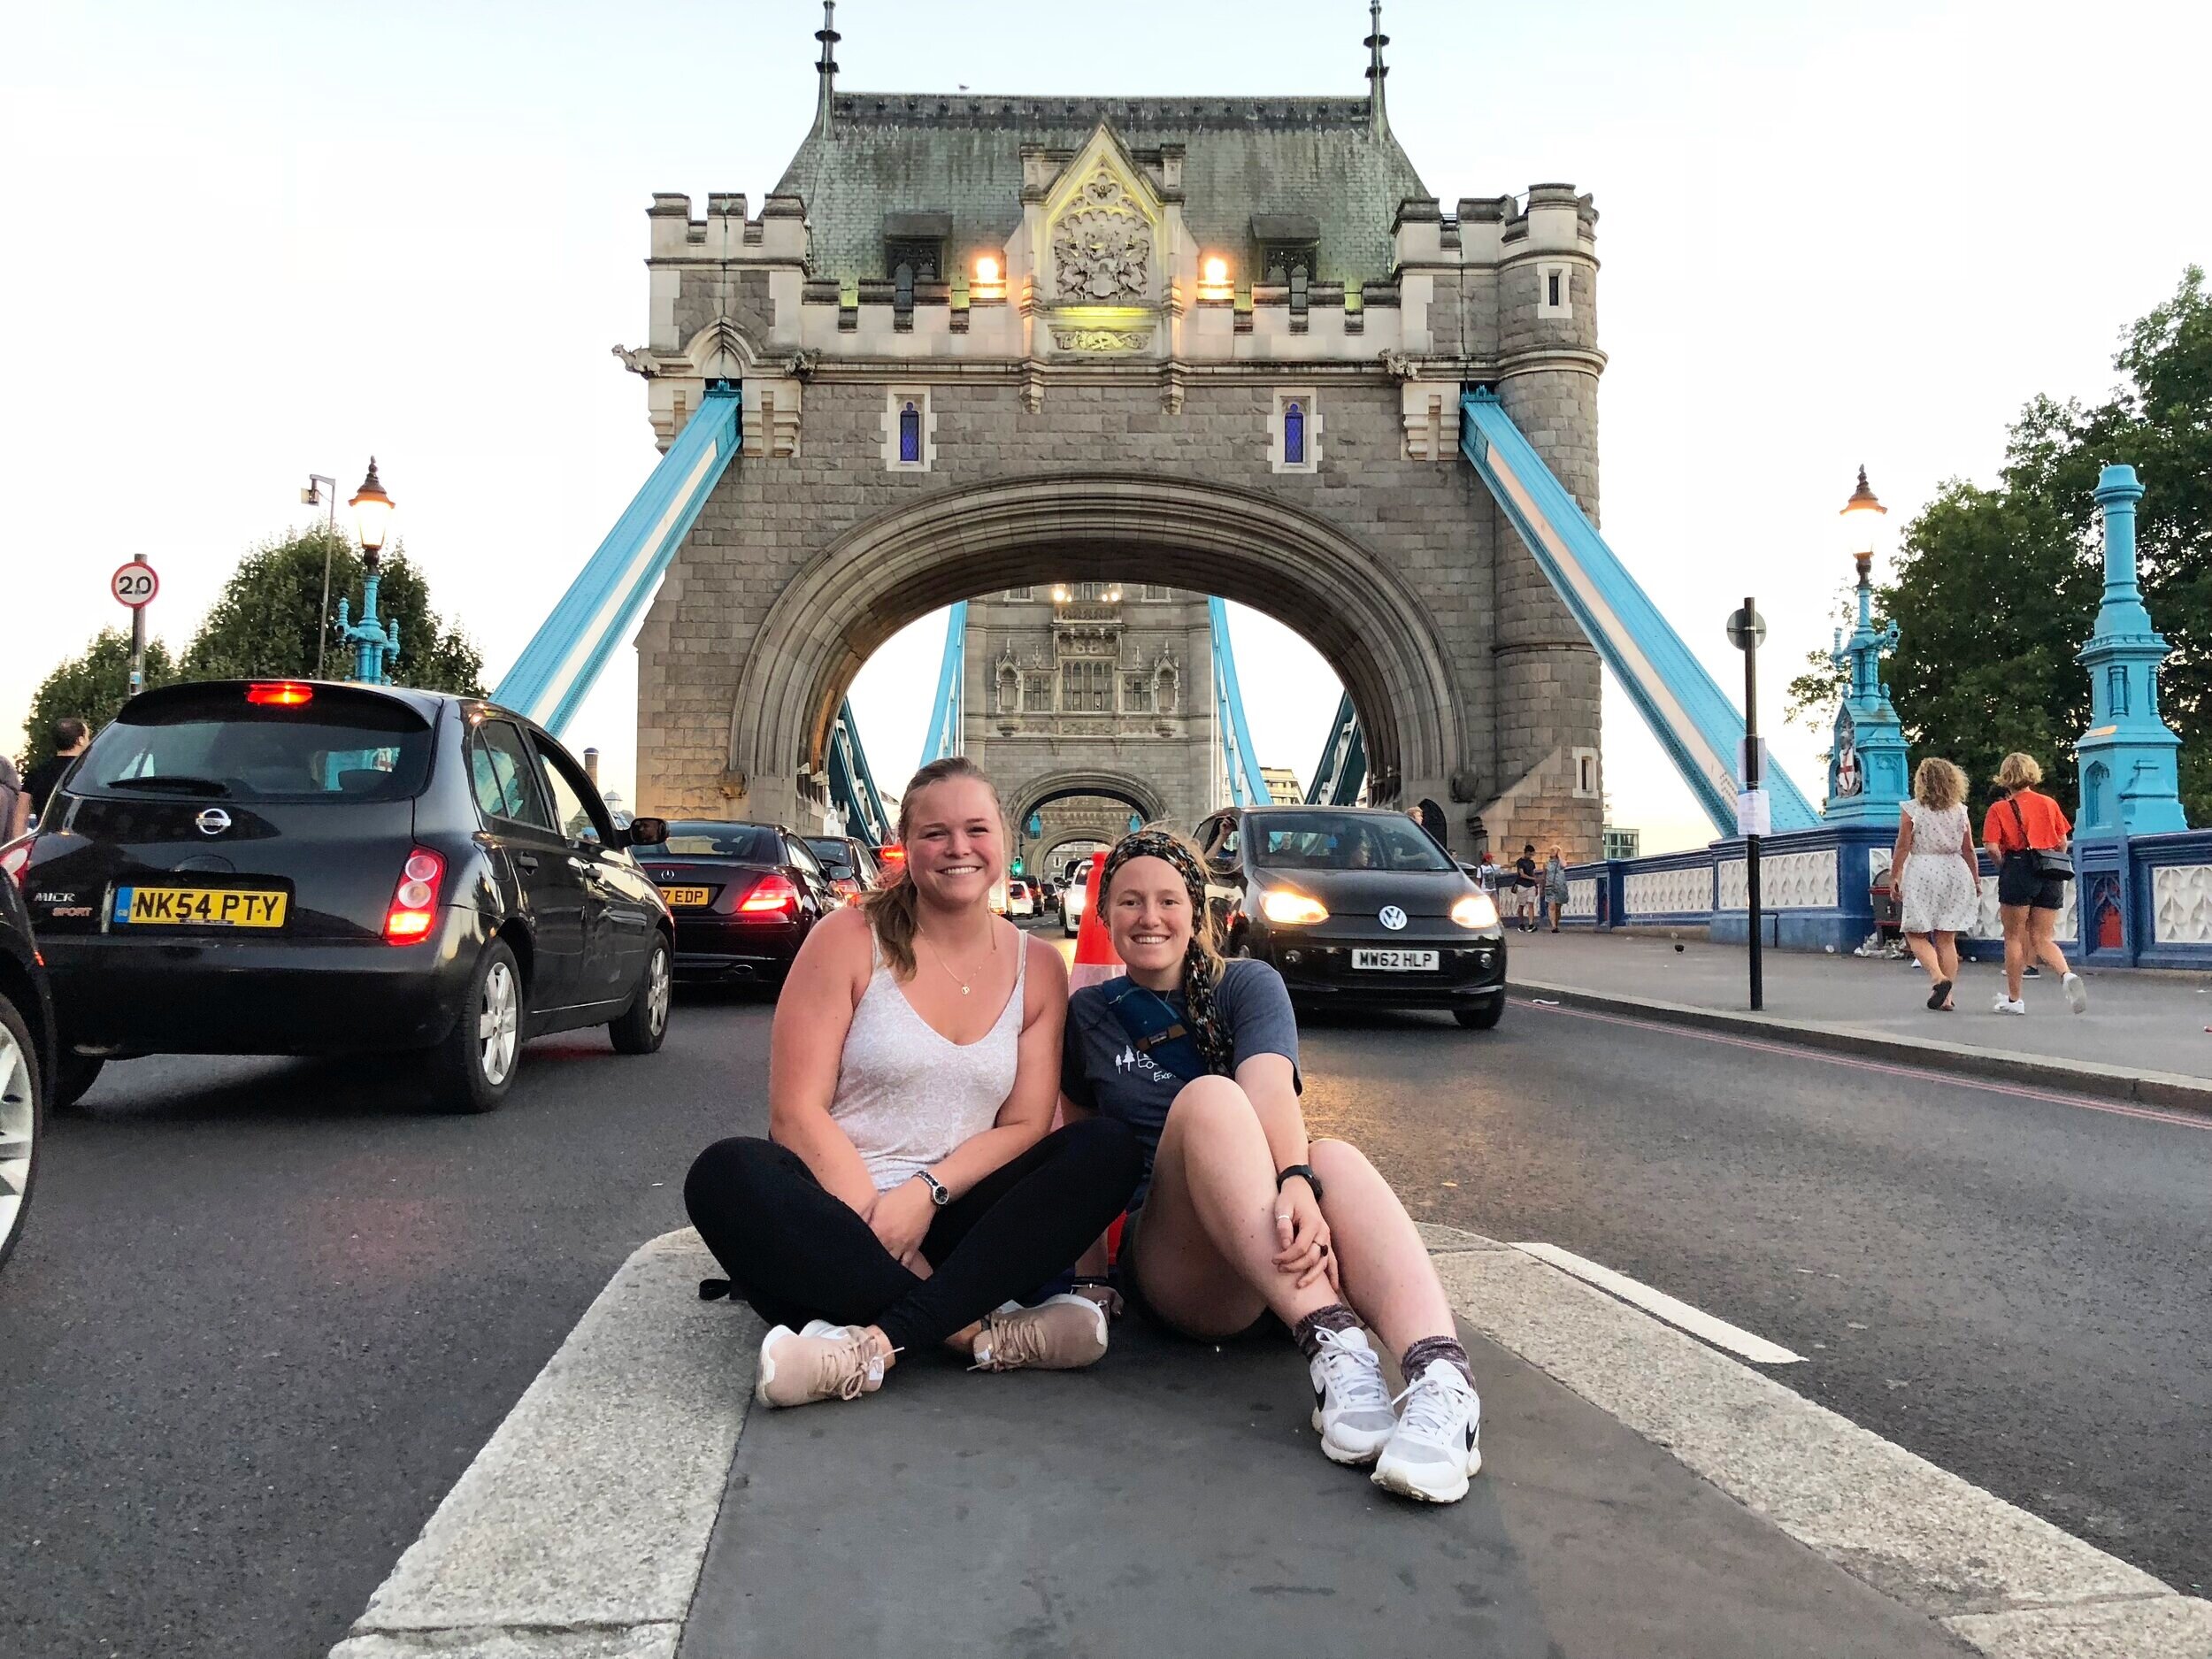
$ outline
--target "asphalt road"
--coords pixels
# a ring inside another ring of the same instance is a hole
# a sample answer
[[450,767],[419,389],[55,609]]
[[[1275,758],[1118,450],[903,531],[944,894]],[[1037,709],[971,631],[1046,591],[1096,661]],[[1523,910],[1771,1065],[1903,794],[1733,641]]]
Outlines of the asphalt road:
[[[687,999],[661,1056],[626,1060],[592,1033],[537,1042],[507,1109],[473,1120],[420,1115],[400,1079],[325,1063],[147,1059],[110,1070],[82,1114],[52,1125],[27,1236],[0,1280],[0,1549],[11,1564],[0,1624],[4,1659],[111,1655],[301,1659],[333,1643],[608,1277],[640,1240],[681,1224],[680,1179],[701,1145],[764,1121],[765,1005]],[[1317,1125],[1359,1139],[1425,1217],[1577,1250],[1808,1355],[1788,1384],[2169,1579],[2200,1589],[2212,1496],[2212,1360],[2205,1353],[2212,1132],[1517,1005],[1497,1033],[1466,1033],[1436,1018],[1317,1025],[1308,1033],[1309,1110]]]

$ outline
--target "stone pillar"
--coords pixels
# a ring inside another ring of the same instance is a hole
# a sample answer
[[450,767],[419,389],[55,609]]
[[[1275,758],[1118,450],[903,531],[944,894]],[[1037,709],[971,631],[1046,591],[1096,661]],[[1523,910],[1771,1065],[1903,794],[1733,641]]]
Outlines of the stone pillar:
[[2077,744],[2081,792],[2075,826],[2078,836],[2132,836],[2184,830],[2187,826],[2177,792],[2178,736],[2164,723],[2157,710],[2157,672],[2170,648],[2155,631],[2138,588],[2135,538],[2136,503],[2143,494],[2132,465],[2103,467],[2094,497],[2102,513],[2106,581],[2093,636],[2077,657],[2091,676],[2092,726]]

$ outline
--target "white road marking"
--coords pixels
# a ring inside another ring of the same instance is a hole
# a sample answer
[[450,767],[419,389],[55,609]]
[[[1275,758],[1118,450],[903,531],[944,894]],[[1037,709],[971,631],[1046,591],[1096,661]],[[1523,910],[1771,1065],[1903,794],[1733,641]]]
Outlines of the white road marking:
[[1759,1365],[1801,1363],[1803,1356],[1707,1313],[1672,1296],[1556,1246],[1540,1242],[1516,1242],[1510,1248],[1537,1258],[1650,1313],[1706,1342]]

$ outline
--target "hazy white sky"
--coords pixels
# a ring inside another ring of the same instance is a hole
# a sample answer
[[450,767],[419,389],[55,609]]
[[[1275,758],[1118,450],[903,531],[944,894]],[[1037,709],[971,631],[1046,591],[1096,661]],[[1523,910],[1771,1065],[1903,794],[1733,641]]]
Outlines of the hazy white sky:
[[[54,661],[124,614],[106,595],[111,567],[144,550],[163,574],[154,630],[180,645],[242,549],[300,520],[306,473],[334,473],[349,495],[373,450],[437,603],[474,633],[495,681],[655,462],[641,387],[607,353],[645,336],[645,206],[653,189],[767,191],[808,125],[818,4],[391,4],[374,10],[203,2],[12,8],[0,27],[0,745],[12,749],[29,694]],[[1392,122],[1432,192],[1446,201],[1565,179],[1597,196],[1605,530],[1613,545],[1727,687],[1741,680],[1721,622],[1752,591],[1772,627],[1768,710],[1807,650],[1828,641],[1831,593],[1847,572],[1833,519],[1862,460],[1900,523],[1947,476],[1991,472],[2007,421],[2031,394],[2101,396],[2119,332],[2212,251],[2200,77],[2212,28],[2200,4],[1858,4],[1848,8],[1585,0],[1515,7],[1389,0]],[[1156,94],[1361,92],[1364,0],[1280,0],[1263,9],[1139,1],[1012,14],[845,0],[842,84],[856,88]],[[1261,757],[1310,772],[1337,692],[1294,634],[1240,611],[1236,641]],[[1645,828],[1647,850],[1705,840],[1706,826],[1625,700],[1608,693],[1607,766],[1614,821]],[[925,621],[879,653],[855,693],[875,768],[893,787],[914,760],[942,634]],[[570,733],[626,782],[634,733],[634,670],[620,656]],[[1814,795],[1816,737],[1796,733],[1775,749]]]

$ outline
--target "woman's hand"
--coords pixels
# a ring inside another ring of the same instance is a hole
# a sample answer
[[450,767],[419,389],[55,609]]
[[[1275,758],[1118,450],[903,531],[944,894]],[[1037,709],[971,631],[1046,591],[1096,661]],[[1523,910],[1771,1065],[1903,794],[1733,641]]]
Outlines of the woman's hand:
[[1285,1181],[1277,1195],[1274,1212],[1279,1248],[1273,1262],[1280,1271],[1297,1274],[1297,1287],[1303,1288],[1325,1276],[1333,1287],[1337,1285],[1336,1270],[1328,1226],[1311,1189],[1302,1176],[1294,1176]]
[[919,1247],[937,1213],[929,1187],[918,1179],[914,1179],[879,1194],[868,1217],[870,1227],[889,1255],[911,1268],[910,1258],[919,1259]]

